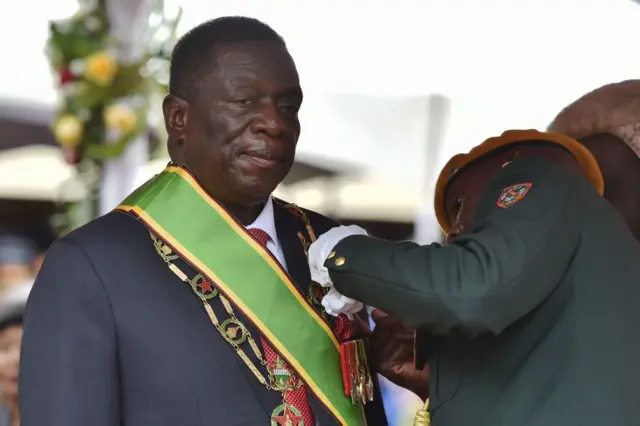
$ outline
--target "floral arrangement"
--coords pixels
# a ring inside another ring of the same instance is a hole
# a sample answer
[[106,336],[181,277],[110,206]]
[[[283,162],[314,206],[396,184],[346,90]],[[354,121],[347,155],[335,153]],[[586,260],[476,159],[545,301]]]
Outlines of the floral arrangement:
[[135,61],[125,61],[118,55],[121,50],[117,40],[111,36],[106,1],[80,1],[80,9],[68,19],[50,23],[49,36],[46,52],[58,81],[61,98],[52,130],[55,137],[63,149],[66,162],[77,165],[87,161],[99,166],[103,161],[120,156],[129,143],[148,130],[148,118],[150,102],[158,93],[166,93],[170,51],[174,42],[176,29],[180,14],[174,19],[165,18],[161,1],[149,16],[150,27],[145,41],[147,46],[143,56]]

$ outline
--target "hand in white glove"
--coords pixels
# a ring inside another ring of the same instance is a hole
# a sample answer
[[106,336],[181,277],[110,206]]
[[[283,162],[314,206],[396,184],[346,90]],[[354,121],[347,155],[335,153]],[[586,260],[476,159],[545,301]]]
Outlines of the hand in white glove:
[[363,309],[363,304],[360,302],[342,295],[334,288],[332,287],[322,300],[322,304],[328,314],[336,317],[340,314],[346,314],[349,319],[352,319],[352,315]]
[[311,244],[308,250],[308,259],[310,267],[311,277],[312,281],[316,282],[324,287],[332,287],[332,285],[327,268],[323,265],[327,258],[336,245],[343,239],[352,235],[367,235],[367,232],[361,227],[354,225],[348,226],[341,226],[333,228],[320,236],[315,242]]

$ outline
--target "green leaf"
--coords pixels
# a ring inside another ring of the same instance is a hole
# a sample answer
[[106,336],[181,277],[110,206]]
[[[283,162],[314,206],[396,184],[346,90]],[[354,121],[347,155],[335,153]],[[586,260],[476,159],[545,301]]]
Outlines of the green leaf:
[[110,86],[100,86],[85,80],[78,82],[78,91],[75,97],[78,104],[87,109],[94,108],[105,103],[109,99],[111,98],[110,91],[111,91]]
[[116,98],[130,96],[139,93],[145,79],[140,74],[140,64],[138,63],[128,65],[121,65],[117,75],[113,83],[109,88],[110,98]]
[[163,94],[169,93],[168,92],[168,84],[164,84],[154,80],[154,86],[157,91]]
[[62,44],[65,38],[65,34],[61,31],[59,30],[58,26],[55,21],[50,21],[49,26],[49,31],[51,43],[55,45],[59,45]]

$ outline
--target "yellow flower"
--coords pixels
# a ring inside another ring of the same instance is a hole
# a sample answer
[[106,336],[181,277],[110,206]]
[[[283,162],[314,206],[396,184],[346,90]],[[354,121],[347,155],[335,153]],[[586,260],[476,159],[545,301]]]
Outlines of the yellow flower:
[[110,129],[115,130],[123,134],[129,134],[135,129],[137,122],[137,117],[135,112],[127,106],[119,104],[115,104],[106,108],[104,112],[104,121],[107,128]]
[[66,148],[77,146],[82,140],[84,128],[83,124],[76,116],[70,115],[64,115],[58,119],[54,125],[53,130],[54,135],[60,145]]
[[97,52],[86,58],[84,66],[84,74],[87,79],[101,86],[107,86],[112,83],[118,71],[118,64],[116,58],[111,53],[105,52]]

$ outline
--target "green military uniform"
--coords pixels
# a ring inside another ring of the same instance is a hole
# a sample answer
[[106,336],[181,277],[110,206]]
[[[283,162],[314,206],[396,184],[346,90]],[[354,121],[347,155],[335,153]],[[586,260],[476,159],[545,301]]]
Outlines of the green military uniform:
[[[430,375],[430,408],[433,426],[620,426],[640,425],[640,260],[640,246],[618,214],[587,180],[540,157],[521,157],[504,167],[487,187],[476,211],[475,230],[455,238],[449,246],[396,243],[364,236],[350,236],[338,243],[325,263],[337,291],[400,318],[407,326],[427,330],[438,339],[428,339]],[[529,188],[513,199],[505,188],[519,188]]]

